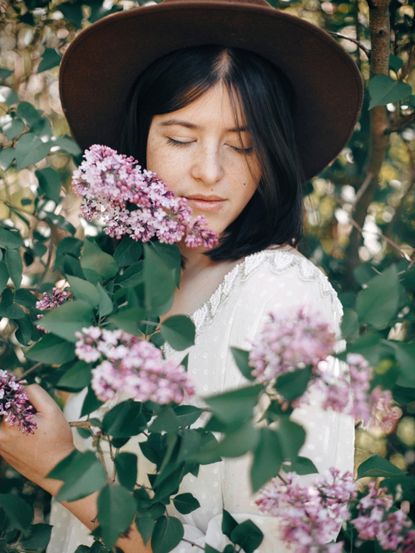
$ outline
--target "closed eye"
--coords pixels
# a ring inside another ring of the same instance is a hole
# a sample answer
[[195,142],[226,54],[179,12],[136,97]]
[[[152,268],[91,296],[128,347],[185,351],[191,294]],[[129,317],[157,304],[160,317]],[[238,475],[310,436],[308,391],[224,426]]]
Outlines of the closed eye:
[[[167,143],[178,147],[183,147],[187,145],[191,144],[195,141],[193,141],[184,142],[176,140],[170,137],[167,137]],[[241,148],[235,147],[237,146],[227,145],[234,150],[239,153],[249,154],[253,152],[253,147]]]

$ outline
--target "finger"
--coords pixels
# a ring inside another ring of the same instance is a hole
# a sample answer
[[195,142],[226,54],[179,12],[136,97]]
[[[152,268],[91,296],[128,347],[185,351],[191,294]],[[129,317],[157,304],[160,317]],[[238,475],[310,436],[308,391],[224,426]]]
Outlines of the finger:
[[54,400],[52,398],[42,387],[37,384],[32,384],[24,387],[30,402],[38,413],[52,413],[58,411],[60,411]]

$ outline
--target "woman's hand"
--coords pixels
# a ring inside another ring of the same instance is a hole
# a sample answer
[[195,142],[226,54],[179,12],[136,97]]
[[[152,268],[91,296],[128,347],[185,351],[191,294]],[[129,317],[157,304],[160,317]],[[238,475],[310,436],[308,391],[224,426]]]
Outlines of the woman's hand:
[[0,454],[8,464],[24,476],[53,495],[57,493],[61,483],[46,477],[53,467],[74,449],[73,439],[71,429],[62,412],[47,392],[38,385],[34,384],[26,387],[26,391],[30,401],[37,412],[35,416],[37,427],[33,434],[24,434],[15,427],[8,424],[4,421],[0,424]]

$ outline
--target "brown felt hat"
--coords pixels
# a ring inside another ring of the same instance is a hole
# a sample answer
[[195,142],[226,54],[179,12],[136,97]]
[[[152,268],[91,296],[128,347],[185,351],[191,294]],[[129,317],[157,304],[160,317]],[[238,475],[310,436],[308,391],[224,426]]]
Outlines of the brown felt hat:
[[363,93],[362,78],[353,60],[327,32],[300,18],[271,7],[265,0],[165,0],[158,4],[147,5],[116,13],[103,18],[79,33],[66,50],[60,67],[59,84],[61,103],[74,137],[83,150],[96,142],[114,147],[120,120],[125,112],[126,99],[138,75],[157,59],[175,50],[199,45],[214,44],[236,47],[252,51],[269,60],[282,70],[290,80],[296,95],[296,107],[294,115],[295,132],[306,178],[317,174],[338,155],[349,139],[360,112]]

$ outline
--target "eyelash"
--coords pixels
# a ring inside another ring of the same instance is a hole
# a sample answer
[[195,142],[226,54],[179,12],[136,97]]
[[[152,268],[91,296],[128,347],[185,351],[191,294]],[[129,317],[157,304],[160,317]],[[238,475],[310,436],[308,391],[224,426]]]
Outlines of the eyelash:
[[[191,142],[181,142],[173,139],[167,136],[167,140],[168,144],[179,147],[183,147],[189,144],[191,144]],[[241,153],[249,154],[253,152],[253,147],[245,148],[246,149],[241,148],[237,148],[233,146],[229,146],[237,152],[243,154]]]

